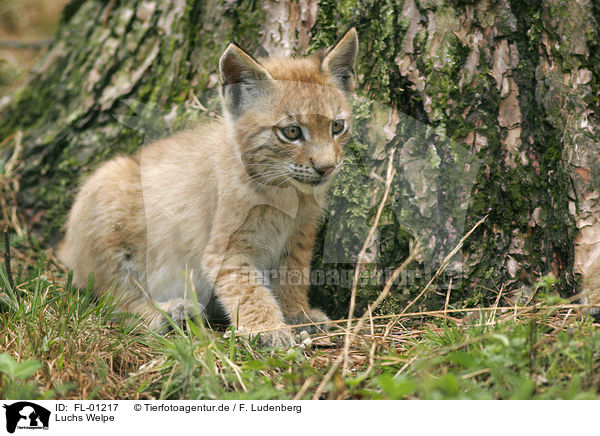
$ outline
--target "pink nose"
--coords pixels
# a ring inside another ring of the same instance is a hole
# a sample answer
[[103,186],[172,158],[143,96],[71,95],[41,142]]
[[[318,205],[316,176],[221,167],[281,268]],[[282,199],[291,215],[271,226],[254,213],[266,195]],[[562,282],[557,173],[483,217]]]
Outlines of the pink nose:
[[323,177],[324,177],[328,175],[335,169],[335,165],[328,165],[327,163],[322,165],[318,165],[314,162],[312,158],[311,157],[310,162],[311,164],[317,173]]
[[321,166],[321,167],[313,165],[313,167],[322,177],[329,175],[335,168],[335,166]]

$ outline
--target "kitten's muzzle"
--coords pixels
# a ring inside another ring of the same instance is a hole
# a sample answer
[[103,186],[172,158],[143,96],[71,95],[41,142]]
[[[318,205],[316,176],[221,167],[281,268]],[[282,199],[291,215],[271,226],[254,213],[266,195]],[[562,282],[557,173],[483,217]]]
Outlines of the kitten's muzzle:
[[317,166],[311,161],[314,169],[321,177],[325,177],[335,170],[336,166],[334,165]]
[[311,159],[311,166],[292,166],[291,171],[293,178],[300,182],[313,186],[316,186],[324,183],[332,177],[339,165],[335,165],[315,166]]

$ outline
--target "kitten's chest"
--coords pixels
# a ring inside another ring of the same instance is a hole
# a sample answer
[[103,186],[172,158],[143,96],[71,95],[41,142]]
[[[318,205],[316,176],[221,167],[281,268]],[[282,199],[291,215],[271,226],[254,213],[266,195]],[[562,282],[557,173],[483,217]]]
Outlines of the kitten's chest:
[[294,218],[289,216],[284,213],[276,211],[268,211],[268,213],[264,214],[261,220],[257,221],[255,231],[253,235],[254,250],[253,251],[256,257],[255,262],[259,270],[274,270],[279,268],[284,254],[288,249],[289,243],[299,223]]
[[269,271],[278,270],[281,266],[284,258],[297,244],[291,243],[303,234],[303,246],[312,247],[312,240],[307,240],[318,218],[318,213],[321,209],[316,201],[311,197],[307,198],[296,195],[281,195],[265,200],[259,204],[255,204],[247,209],[246,217],[238,232],[231,237],[229,248],[232,254],[242,254],[237,250],[243,250],[243,256],[250,255],[252,264],[261,271]]

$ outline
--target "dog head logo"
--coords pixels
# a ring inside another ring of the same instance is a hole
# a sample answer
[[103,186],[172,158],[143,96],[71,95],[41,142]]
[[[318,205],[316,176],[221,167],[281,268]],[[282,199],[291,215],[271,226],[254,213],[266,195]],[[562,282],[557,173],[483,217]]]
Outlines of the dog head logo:
[[27,429],[48,429],[51,412],[43,407],[34,403],[22,401],[24,402],[18,402],[11,405],[2,405],[6,410],[6,428],[9,433],[14,433],[17,427]]

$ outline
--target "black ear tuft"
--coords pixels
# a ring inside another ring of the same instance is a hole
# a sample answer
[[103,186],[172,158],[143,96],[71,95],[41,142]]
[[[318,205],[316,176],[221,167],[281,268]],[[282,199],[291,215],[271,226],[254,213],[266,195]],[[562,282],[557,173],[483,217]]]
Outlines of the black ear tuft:
[[342,89],[346,91],[353,91],[356,85],[355,72],[355,65],[358,53],[358,36],[355,28],[351,28],[340,40],[334,47],[329,50],[322,62],[322,70],[332,75],[337,85]]

